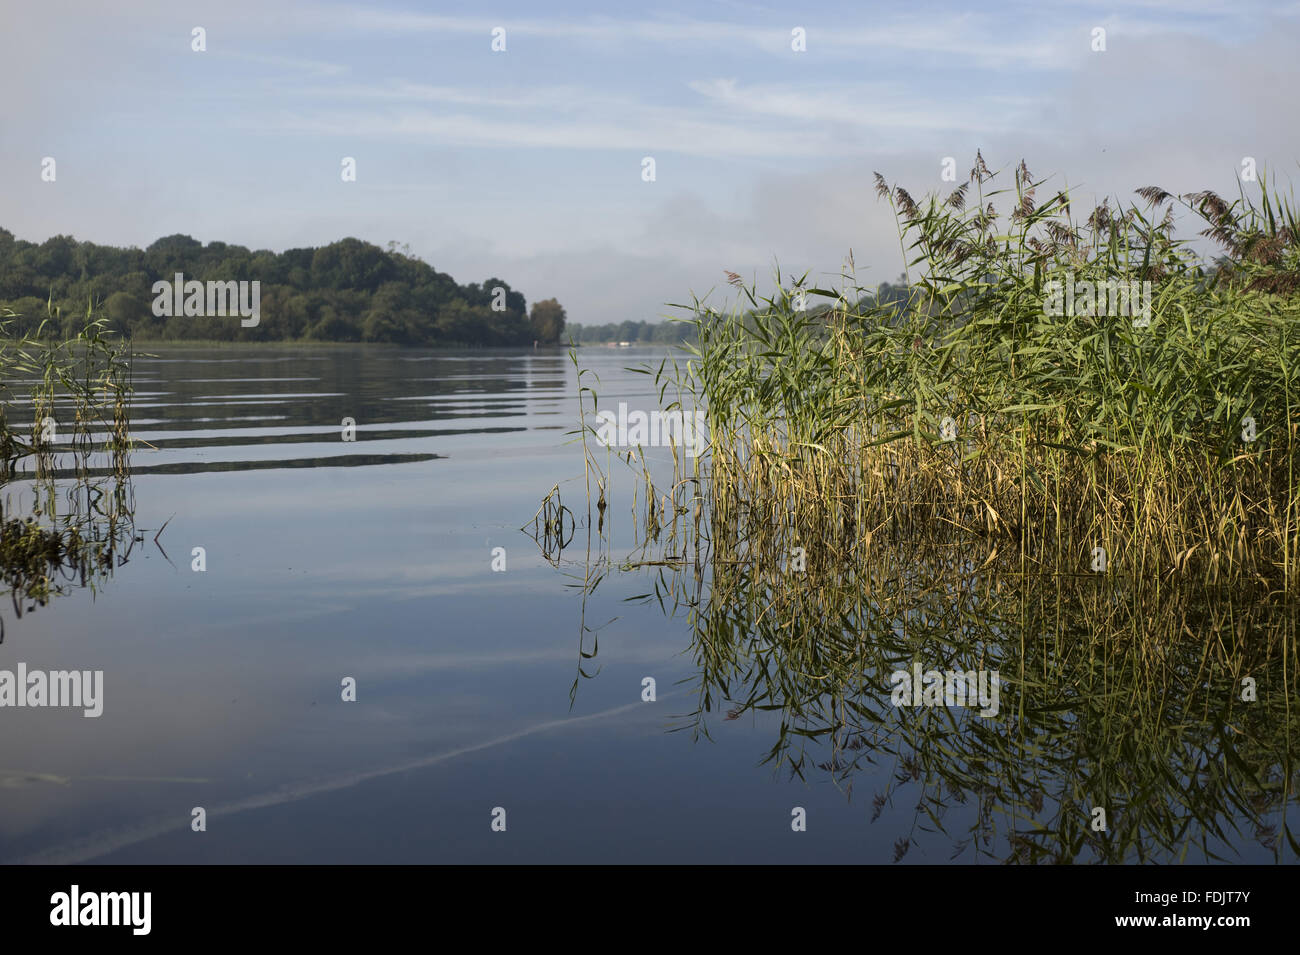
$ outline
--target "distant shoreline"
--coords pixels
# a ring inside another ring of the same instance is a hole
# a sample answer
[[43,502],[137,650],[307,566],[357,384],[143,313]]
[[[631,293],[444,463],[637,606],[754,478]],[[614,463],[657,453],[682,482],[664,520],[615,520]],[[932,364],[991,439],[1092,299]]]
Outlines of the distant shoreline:
[[[328,350],[352,348],[381,349],[400,351],[422,350],[426,351],[507,352],[565,352],[571,347],[606,347],[602,345],[539,345],[535,347],[528,345],[497,345],[407,344],[384,342],[358,342],[282,339],[260,340],[184,339],[137,339],[118,339],[122,345],[137,354],[155,347],[186,347],[216,349],[227,347],[243,348],[276,346]],[[0,346],[21,344],[23,340],[14,338],[0,338]],[[48,341],[53,344],[61,343],[63,339],[53,338]]]

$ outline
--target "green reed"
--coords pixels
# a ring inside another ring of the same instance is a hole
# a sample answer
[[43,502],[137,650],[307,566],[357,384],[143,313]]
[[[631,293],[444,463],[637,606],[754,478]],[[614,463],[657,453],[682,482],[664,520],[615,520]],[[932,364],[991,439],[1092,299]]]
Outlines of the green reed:
[[12,313],[0,314],[0,493],[0,578],[18,616],[75,587],[95,587],[130,557],[134,544],[143,539],[135,533],[128,456],[132,442],[129,430],[129,404],[132,388],[127,350],[88,309],[83,330],[69,338],[49,337],[46,332],[61,325],[51,304],[51,313],[33,335],[10,337]]
[[[682,362],[650,371],[680,405],[706,409],[709,447],[686,476],[674,454],[671,480],[650,468],[641,449],[619,455],[633,466],[636,553],[619,563],[607,551],[612,474],[590,454],[586,403],[581,427],[588,478],[600,489],[599,521],[587,516],[578,682],[593,675],[597,646],[586,614],[597,585],[616,569],[652,579],[639,599],[689,621],[698,699],[680,727],[708,737],[713,718],[777,720],[768,761],[798,777],[822,770],[848,791],[867,764],[889,761],[893,782],[872,794],[872,813],[913,812],[912,832],[947,832],[955,850],[1013,861],[1208,859],[1250,837],[1281,859],[1300,850],[1286,813],[1296,800],[1297,683],[1295,590],[1300,583],[1300,379],[1300,229],[1294,204],[1263,179],[1232,203],[1206,191],[1179,197],[1148,186],[1131,207],[1098,206],[1078,222],[1067,189],[1049,189],[1021,163],[1004,189],[978,155],[970,179],[947,196],[916,199],[877,176],[878,194],[895,209],[909,279],[905,295],[887,300],[858,283],[850,260],[836,289],[777,274],[777,293],[763,297],[734,277],[741,305],[722,314],[695,300],[687,308],[697,339]],[[918,660],[933,669],[998,669],[1006,685],[1001,717],[891,706],[888,675]],[[1054,314],[1051,282],[1151,282],[1149,314],[1111,307]],[[1174,234],[1180,209],[1223,253],[1209,264]],[[1109,828],[1092,829],[1089,808],[1107,808]],[[914,845],[910,834],[893,849],[897,860]],[[559,567],[565,543],[543,549]]]
[[[46,333],[60,326],[57,310],[49,303],[50,313],[33,334],[11,337],[13,312],[0,312],[0,482],[10,479],[29,466],[37,474],[46,474],[57,464],[55,457],[62,450],[71,454],[63,463],[83,472],[94,455],[108,454],[112,468],[124,466],[123,455],[130,449],[129,404],[132,388],[128,348],[107,330],[107,324],[88,307],[83,328],[75,335],[62,339]],[[22,428],[23,417],[31,421],[28,431]]]
[[[938,525],[1013,544],[1040,559],[1049,553],[1060,570],[1087,570],[1100,546],[1110,568],[1132,574],[1194,574],[1207,581],[1249,579],[1289,590],[1300,584],[1300,434],[1300,231],[1294,206],[1261,179],[1257,193],[1229,203],[1207,191],[1177,198],[1155,187],[1139,190],[1142,203],[1113,211],[1107,201],[1078,223],[1067,190],[1050,191],[1021,164],[1006,189],[978,158],[970,180],[946,196],[917,200],[877,176],[878,193],[895,208],[910,281],[905,300],[880,303],[846,271],[838,290],[810,286],[804,275],[765,298],[736,281],[745,307],[722,313],[691,304],[698,342],[673,382],[708,410],[710,482],[716,505],[725,509],[770,484],[784,508],[837,515],[840,530],[831,547],[853,547],[863,534],[915,534]],[[1090,314],[1048,314],[1050,282],[1150,284],[1150,312],[1134,316],[1142,301],[1106,300]],[[1173,232],[1179,207],[1225,252],[1215,265],[1204,264]],[[800,309],[800,299],[829,301],[829,308]]]

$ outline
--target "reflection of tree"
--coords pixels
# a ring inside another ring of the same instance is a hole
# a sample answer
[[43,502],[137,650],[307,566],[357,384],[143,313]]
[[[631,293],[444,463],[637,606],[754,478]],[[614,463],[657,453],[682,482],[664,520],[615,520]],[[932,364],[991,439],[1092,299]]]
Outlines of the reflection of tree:
[[[851,798],[855,779],[888,766],[888,783],[872,795],[871,821],[888,812],[906,817],[894,858],[942,837],[957,857],[1023,862],[1138,861],[1233,858],[1233,847],[1251,838],[1282,859],[1300,854],[1285,815],[1300,785],[1293,763],[1300,713],[1295,712],[1297,624],[1294,611],[1261,593],[1216,591],[1172,577],[1156,582],[1072,574],[1017,554],[972,554],[970,540],[934,531],[899,540],[862,535],[863,547],[836,547],[840,537],[782,509],[774,502],[685,499],[691,486],[681,484],[682,501],[661,500],[657,514],[678,516],[664,532],[665,551],[624,568],[654,577],[654,592],[643,599],[689,615],[698,700],[679,727],[708,738],[715,714],[774,722],[775,740],[762,761],[801,779],[824,773]],[[999,714],[986,720],[973,709],[893,706],[890,673],[911,668],[916,660],[927,670],[998,670],[1001,682]],[[790,570],[791,554],[806,544],[806,570]],[[1106,831],[1093,831],[1091,810],[1106,809]],[[1246,677],[1256,681],[1257,701],[1241,700]]]

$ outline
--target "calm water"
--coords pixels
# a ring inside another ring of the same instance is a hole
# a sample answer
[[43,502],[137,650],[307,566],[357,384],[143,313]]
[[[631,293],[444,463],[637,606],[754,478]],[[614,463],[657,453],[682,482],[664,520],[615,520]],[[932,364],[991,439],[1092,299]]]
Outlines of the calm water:
[[[762,762],[781,732],[776,712],[711,720],[708,739],[674,730],[697,704],[699,674],[688,620],[627,597],[648,593],[649,571],[610,574],[582,608],[582,560],[551,564],[525,531],[546,492],[558,482],[569,504],[582,500],[582,456],[567,434],[577,420],[576,375],[566,355],[262,347],[237,349],[165,349],[136,363],[133,426],[145,446],[132,455],[135,525],[143,540],[95,593],[79,586],[20,617],[5,598],[0,669],[100,669],[105,680],[103,717],[85,720],[75,709],[0,710],[0,861],[192,862],[749,861],[890,862],[900,838],[912,839],[906,862],[947,862],[981,808],[955,800],[942,820],[957,834],[940,834],[893,762],[864,763],[851,780],[810,771],[803,780]],[[659,356],[651,351],[586,349],[582,361],[598,373],[601,406],[660,407],[651,379],[622,369]],[[1213,845],[1230,860],[1271,861],[1275,855],[1247,829]],[[625,495],[609,509],[611,556],[634,551],[630,501]],[[207,832],[190,831],[192,808],[207,809]],[[807,810],[807,832],[791,832],[792,808]],[[490,831],[493,808],[506,809],[507,832]],[[642,702],[642,679],[657,680],[658,701]],[[340,683],[355,678],[357,702],[342,702]],[[357,422],[358,441],[341,440],[341,421]],[[206,550],[206,571],[190,569],[196,546]],[[506,572],[490,567],[497,547],[506,549]],[[19,481],[2,492],[21,502]]]

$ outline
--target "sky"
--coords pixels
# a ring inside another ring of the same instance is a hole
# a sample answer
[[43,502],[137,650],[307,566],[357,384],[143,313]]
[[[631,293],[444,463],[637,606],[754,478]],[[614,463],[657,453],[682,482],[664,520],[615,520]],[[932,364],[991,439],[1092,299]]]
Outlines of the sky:
[[[1133,203],[1133,189],[1154,184],[1179,193],[1209,188],[1234,197],[1244,157],[1290,185],[1300,172],[1300,0],[1134,0],[1110,4],[1065,2],[753,3],[719,0],[672,3],[474,3],[126,0],[0,0],[0,177],[0,226],[31,242],[62,234],[106,244],[140,246],[173,233],[279,251],[353,236],[385,246],[391,240],[463,283],[499,275],[532,301],[557,296],[573,323],[658,320],[695,294],[720,307],[728,301],[725,270],[768,284],[775,268],[833,281],[850,253],[865,287],[898,277],[903,260],[892,212],[874,193],[873,171],[917,196],[953,188],[940,177],[947,156],[965,179],[978,149],[993,170],[1026,165],[1086,207],[1106,196]],[[343,157],[355,159],[356,181],[342,181]],[[41,180],[45,158],[55,158],[55,181]],[[496,28],[504,30],[504,50],[492,50]],[[646,157],[654,158],[654,181],[643,178]],[[1096,29],[1105,30],[1105,50],[1094,50]],[[202,27],[205,50],[195,50],[194,29]]]

